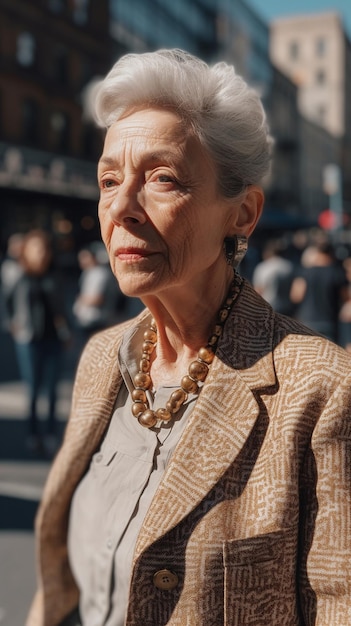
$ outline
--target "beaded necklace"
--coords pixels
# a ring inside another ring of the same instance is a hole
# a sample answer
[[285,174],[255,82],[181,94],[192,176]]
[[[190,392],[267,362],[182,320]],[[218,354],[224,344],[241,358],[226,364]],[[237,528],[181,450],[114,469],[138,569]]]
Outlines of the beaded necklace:
[[133,380],[134,388],[132,392],[133,403],[132,408],[132,414],[142,426],[147,428],[160,427],[163,423],[168,423],[175,415],[186,401],[189,393],[195,394],[199,392],[209,372],[209,368],[213,361],[218,343],[223,331],[224,324],[241,289],[242,279],[235,274],[224,303],[219,311],[214,328],[206,346],[200,348],[196,360],[190,363],[187,374],[181,380],[180,387],[173,391],[164,408],[159,408],[154,411],[149,407],[146,392],[153,385],[150,374],[151,362],[151,356],[155,349],[157,342],[157,327],[154,319],[151,320],[150,326],[144,333],[144,341],[142,347],[142,354],[138,371]]

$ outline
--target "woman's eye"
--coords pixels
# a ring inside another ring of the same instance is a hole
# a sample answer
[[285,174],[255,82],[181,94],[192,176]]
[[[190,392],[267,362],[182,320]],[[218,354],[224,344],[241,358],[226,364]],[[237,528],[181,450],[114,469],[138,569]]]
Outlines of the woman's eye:
[[171,175],[164,174],[160,174],[158,177],[159,182],[175,182],[175,179],[170,176]]
[[114,180],[110,179],[105,179],[101,181],[101,187],[105,189],[108,189],[113,187],[117,184],[116,183]]

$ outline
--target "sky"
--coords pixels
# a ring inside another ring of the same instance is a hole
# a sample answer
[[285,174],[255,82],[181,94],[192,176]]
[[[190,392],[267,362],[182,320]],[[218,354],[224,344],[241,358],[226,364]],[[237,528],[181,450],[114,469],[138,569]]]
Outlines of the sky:
[[351,40],[351,0],[247,0],[247,4],[254,8],[259,15],[264,21],[268,23],[273,19],[292,15],[317,12],[332,11],[338,12],[343,20],[345,30]]

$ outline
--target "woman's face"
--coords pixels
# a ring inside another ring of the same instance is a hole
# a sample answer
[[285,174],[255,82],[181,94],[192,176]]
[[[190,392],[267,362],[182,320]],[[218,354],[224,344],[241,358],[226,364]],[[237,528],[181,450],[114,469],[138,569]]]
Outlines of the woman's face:
[[35,274],[42,274],[48,269],[51,259],[51,253],[45,241],[40,237],[32,236],[25,244],[23,250],[23,260],[28,271]]
[[233,214],[233,202],[221,196],[217,187],[217,179],[214,166],[200,142],[174,112],[157,109],[145,109],[133,113],[115,123],[107,132],[104,148],[98,167],[98,178],[100,190],[99,214],[102,236],[108,252],[112,269],[123,292],[128,295],[141,297],[177,287],[193,287],[198,283],[205,285],[214,272],[225,267],[225,260],[222,248]]

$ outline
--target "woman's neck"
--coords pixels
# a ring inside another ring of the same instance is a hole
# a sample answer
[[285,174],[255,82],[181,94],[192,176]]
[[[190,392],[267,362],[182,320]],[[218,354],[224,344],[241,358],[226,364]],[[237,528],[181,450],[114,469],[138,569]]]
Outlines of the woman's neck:
[[203,288],[199,288],[188,291],[174,288],[168,292],[162,293],[158,297],[152,296],[143,298],[144,303],[149,309],[156,322],[158,334],[157,339],[157,346],[151,368],[151,375],[155,388],[162,382],[179,382],[180,378],[187,372],[188,365],[197,355],[200,348],[206,346],[215,324],[218,313],[224,301],[233,278],[232,271],[229,267],[227,272],[216,282],[207,283]]

